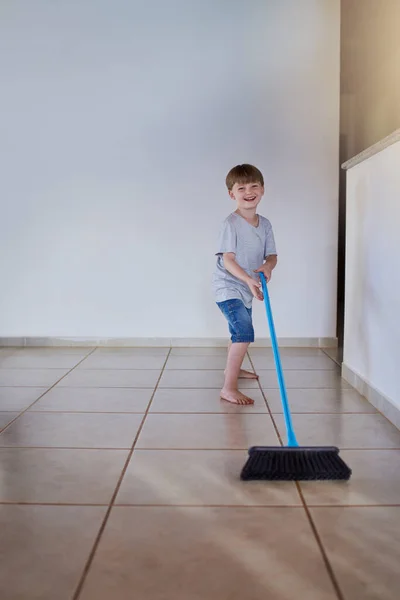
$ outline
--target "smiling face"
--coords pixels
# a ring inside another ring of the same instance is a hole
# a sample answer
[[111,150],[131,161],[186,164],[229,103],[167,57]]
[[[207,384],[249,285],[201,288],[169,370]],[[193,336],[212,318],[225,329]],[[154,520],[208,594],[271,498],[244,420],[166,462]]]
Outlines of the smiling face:
[[264,188],[259,182],[250,182],[248,183],[235,183],[229,193],[231,198],[236,201],[238,210],[248,210],[252,209],[254,211],[260,202],[264,193]]

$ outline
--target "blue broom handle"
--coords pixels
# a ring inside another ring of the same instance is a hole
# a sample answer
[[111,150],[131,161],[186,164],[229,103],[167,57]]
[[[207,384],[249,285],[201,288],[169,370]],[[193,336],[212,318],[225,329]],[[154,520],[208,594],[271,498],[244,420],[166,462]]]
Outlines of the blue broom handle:
[[287,445],[290,447],[298,447],[298,443],[293,428],[290,410],[288,401],[286,391],[283,373],[278,346],[275,329],[272,312],[270,300],[265,277],[263,273],[259,273],[262,285],[265,306],[270,330],[272,345],[279,386],[285,421],[287,436]]

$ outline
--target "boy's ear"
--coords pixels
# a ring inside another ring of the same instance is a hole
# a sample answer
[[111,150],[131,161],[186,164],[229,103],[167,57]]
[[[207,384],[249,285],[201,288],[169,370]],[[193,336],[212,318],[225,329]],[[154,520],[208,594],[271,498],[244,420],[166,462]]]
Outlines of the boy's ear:
[[235,198],[234,194],[232,190],[228,190],[228,191],[230,198],[234,200]]

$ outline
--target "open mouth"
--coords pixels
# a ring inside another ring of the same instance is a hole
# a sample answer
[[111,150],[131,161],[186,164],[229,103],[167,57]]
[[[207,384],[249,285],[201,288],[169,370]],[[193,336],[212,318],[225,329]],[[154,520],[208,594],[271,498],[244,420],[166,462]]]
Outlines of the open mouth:
[[248,198],[243,199],[247,202],[253,202],[256,198],[256,196],[253,196],[249,198]]

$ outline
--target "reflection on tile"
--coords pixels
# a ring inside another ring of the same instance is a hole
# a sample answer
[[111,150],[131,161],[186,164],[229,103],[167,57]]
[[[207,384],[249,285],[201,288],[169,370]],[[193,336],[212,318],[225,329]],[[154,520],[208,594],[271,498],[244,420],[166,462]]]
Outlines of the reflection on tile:
[[0,597],[5,600],[35,599],[46,600],[71,600],[105,514],[107,507],[28,506],[0,505],[0,557]]
[[95,448],[130,448],[132,444],[144,415],[134,414],[108,414],[44,413],[26,412],[0,435],[0,447],[36,447]]
[[1,430],[7,426],[11,421],[17,417],[19,413],[17,412],[0,412],[0,430]]
[[[331,370],[287,370],[284,374],[285,383],[287,388],[345,388],[350,389],[351,385],[341,378],[338,372]],[[276,372],[272,370],[258,370],[261,384],[263,388],[278,388],[278,382]]]
[[400,582],[400,572],[398,560],[400,553],[400,507],[341,507],[339,508],[312,508],[311,511],[331,563],[345,598],[351,600],[397,600],[399,596]]
[[[173,369],[178,370],[182,369],[197,370],[224,370],[226,365],[226,352],[224,356],[170,356],[166,365],[166,369]],[[250,361],[246,356],[243,362],[243,368],[248,370],[253,371]]]
[[183,448],[196,449],[247,449],[251,446],[263,443],[276,445],[278,441],[271,419],[269,415],[244,413],[240,414],[148,414],[136,446],[137,448],[166,449],[179,449]]
[[0,387],[0,411],[19,411],[24,410],[29,406],[46,391],[47,387],[36,388],[32,387]]
[[319,505],[371,505],[400,504],[400,450],[344,450],[339,454],[352,470],[352,475],[350,481],[345,483],[335,482],[302,482],[301,484],[305,498],[308,504]]
[[198,450],[135,450],[116,500],[116,504],[183,505],[261,505],[301,505],[301,501],[294,484],[290,482],[283,482],[268,484],[264,482],[248,482],[244,484],[240,479],[240,472],[247,459],[247,451],[235,450],[202,451]]
[[[161,378],[159,386],[161,388],[208,388],[221,389],[224,381],[224,374],[223,370],[165,370]],[[259,385],[257,380],[241,379],[240,384],[241,389],[259,389]]]
[[154,388],[162,370],[127,370],[119,369],[109,370],[105,369],[99,370],[77,370],[72,372],[59,383],[60,387],[121,387]]
[[[383,448],[400,448],[400,432],[380,414],[293,414],[293,421],[294,427],[300,445],[333,445],[342,449]],[[283,415],[273,415],[282,436],[286,439]]]
[[[322,355],[318,355],[316,356],[282,356],[281,360],[283,370],[336,370],[337,366],[329,357]],[[275,365],[274,358],[257,355],[251,358],[255,369],[266,370],[275,370]]]
[[202,599],[229,600],[234,599],[269,600],[303,598],[309,600],[337,600],[305,514],[302,508],[237,508],[115,507],[112,512],[84,587],[80,600],[131,599],[133,589],[137,598],[149,600],[175,600]]
[[267,413],[268,411],[265,401],[260,391],[255,389],[251,391],[247,390],[247,394],[254,400],[254,405],[238,405],[220,400],[220,389],[165,389],[157,389],[150,408],[150,412],[167,413],[241,413],[247,412],[254,413]]
[[162,355],[151,356],[118,354],[106,354],[92,354],[79,365],[78,369],[143,369],[147,370],[156,369],[160,370],[163,368],[165,361],[165,357]]
[[[354,390],[337,388],[338,389],[321,388],[319,389],[290,389],[287,394],[292,412],[307,413],[376,413],[376,409],[364,398]],[[265,394],[272,413],[283,413],[279,389],[264,389]]]
[[0,369],[0,386],[18,386],[41,387],[48,387],[53,385],[67,373],[69,369],[55,369]]
[[153,392],[151,388],[147,389],[127,388],[70,388],[57,386],[43,396],[43,398],[33,405],[31,411],[50,411],[73,412],[105,412],[116,413],[120,412],[133,413],[145,413]]
[[128,454],[128,450],[87,450],[28,448],[0,448],[1,477],[0,496],[0,502],[19,503],[47,503],[108,504],[116,486]]

